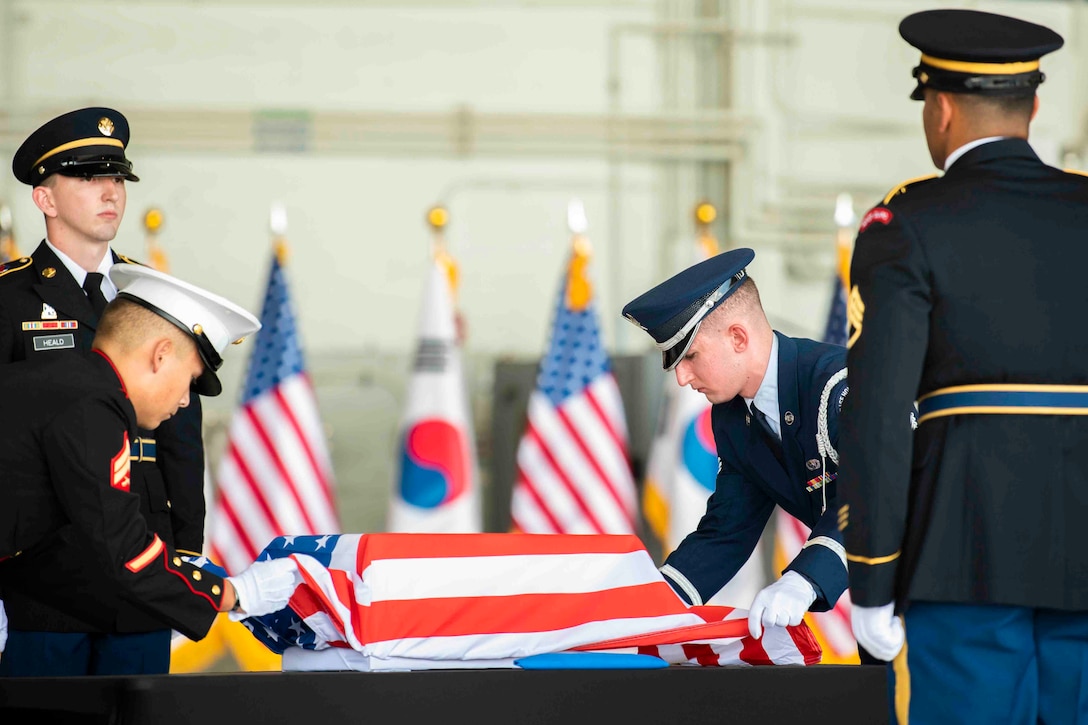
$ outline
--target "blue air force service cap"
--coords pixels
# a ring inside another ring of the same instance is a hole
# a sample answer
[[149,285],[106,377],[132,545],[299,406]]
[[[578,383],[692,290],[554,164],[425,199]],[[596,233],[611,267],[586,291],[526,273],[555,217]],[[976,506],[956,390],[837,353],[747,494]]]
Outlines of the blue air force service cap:
[[663,368],[668,371],[676,367],[691,345],[703,319],[734,292],[747,278],[746,268],[754,258],[754,250],[742,248],[724,252],[688,268],[651,289],[625,305],[622,311],[624,317],[650,334],[663,356]]
[[52,174],[82,177],[121,177],[129,181],[140,181],[132,171],[132,164],[124,155],[130,136],[128,120],[119,112],[111,108],[94,107],[76,110],[52,119],[36,130],[24,141],[13,157],[12,168],[14,175],[20,182],[36,186]]
[[972,10],[947,9],[918,12],[905,17],[899,25],[899,33],[908,43],[921,51],[921,62],[912,72],[918,83],[910,97],[914,100],[924,100],[924,88],[956,93],[1015,96],[1032,94],[1046,76],[1039,70],[1041,57],[1060,48],[1065,43],[1059,34],[1043,26],[1007,16]]
[[118,289],[118,297],[133,301],[170,322],[189,335],[194,341],[205,368],[194,387],[198,393],[209,397],[219,395],[223,387],[216,374],[223,362],[222,355],[230,343],[239,344],[245,337],[258,331],[262,325],[252,314],[230,301],[193,285],[156,270],[136,264],[114,264],[108,274]]

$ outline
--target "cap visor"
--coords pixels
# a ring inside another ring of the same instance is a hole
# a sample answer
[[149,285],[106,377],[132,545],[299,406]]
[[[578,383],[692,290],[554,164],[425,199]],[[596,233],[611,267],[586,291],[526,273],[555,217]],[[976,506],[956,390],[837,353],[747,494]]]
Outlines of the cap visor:
[[63,175],[77,177],[120,177],[129,181],[138,182],[139,178],[128,168],[124,165],[116,162],[89,161],[87,162],[77,162],[69,163],[53,172]]
[[670,349],[662,352],[663,368],[666,371],[672,371],[684,356],[692,343],[696,332],[702,323],[695,325],[689,333]]
[[197,379],[193,386],[194,390],[200,395],[206,397],[217,397],[222,391],[222,385],[215,372],[206,367],[204,372]]

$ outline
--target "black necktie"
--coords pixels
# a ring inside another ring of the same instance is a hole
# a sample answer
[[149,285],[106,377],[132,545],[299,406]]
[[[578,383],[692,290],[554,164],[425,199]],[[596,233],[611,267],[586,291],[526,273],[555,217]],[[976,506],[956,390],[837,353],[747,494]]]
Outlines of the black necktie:
[[95,272],[87,274],[83,285],[83,289],[86,293],[96,317],[100,317],[107,304],[107,302],[102,292],[101,285],[103,278],[103,274]]
[[780,464],[785,468],[785,462],[783,448],[780,440],[775,434],[765,414],[756,406],[752,405],[751,410],[752,416],[756,423],[759,430],[763,436],[766,444]]

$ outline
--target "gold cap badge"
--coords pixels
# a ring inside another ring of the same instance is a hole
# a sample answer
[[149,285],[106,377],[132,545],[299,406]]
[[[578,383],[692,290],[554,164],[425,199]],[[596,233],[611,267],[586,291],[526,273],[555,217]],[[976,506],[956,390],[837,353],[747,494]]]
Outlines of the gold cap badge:
[[107,117],[103,117],[99,119],[98,128],[101,133],[106,136],[111,136],[115,127],[113,121]]

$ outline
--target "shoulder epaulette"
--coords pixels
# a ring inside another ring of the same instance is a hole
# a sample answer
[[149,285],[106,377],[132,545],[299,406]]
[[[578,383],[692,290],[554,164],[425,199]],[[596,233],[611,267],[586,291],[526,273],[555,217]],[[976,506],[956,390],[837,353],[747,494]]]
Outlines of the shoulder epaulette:
[[32,257],[29,256],[9,261],[0,266],[0,277],[19,270],[29,267],[32,263]]
[[912,185],[921,182],[937,178],[938,174],[935,173],[908,179],[892,189],[884,198],[882,204],[887,205],[892,198],[901,193],[906,193],[907,188]]
[[117,257],[122,261],[129,264],[133,264],[143,266],[147,266],[142,263],[127,256],[119,253],[117,253]]

